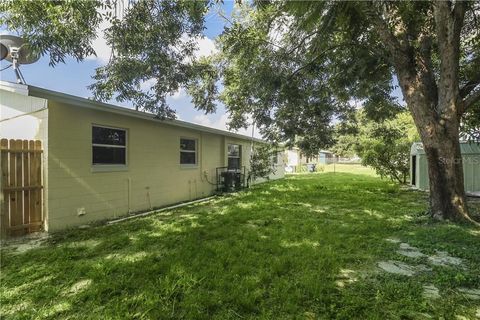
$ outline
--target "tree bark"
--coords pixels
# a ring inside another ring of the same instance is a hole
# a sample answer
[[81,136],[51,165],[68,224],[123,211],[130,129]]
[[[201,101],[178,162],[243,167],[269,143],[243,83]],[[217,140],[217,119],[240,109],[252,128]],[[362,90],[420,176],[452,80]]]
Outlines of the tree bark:
[[[430,188],[430,202],[431,216],[437,219],[466,220],[479,224],[471,219],[468,213],[464,185],[463,167],[459,139],[459,125],[462,114],[470,102],[462,99],[459,87],[460,34],[463,22],[466,6],[463,2],[436,1],[433,6],[439,56],[440,60],[439,78],[437,83],[433,69],[431,57],[432,53],[432,37],[427,33],[420,33],[416,36],[421,48],[417,49],[411,45],[410,40],[402,38],[402,33],[395,35],[392,31],[395,26],[390,26],[382,17],[391,13],[385,10],[382,14],[372,14],[372,18],[376,31],[385,44],[391,55],[390,60],[396,72],[403,94],[416,125],[423,143],[427,158]],[[371,7],[376,7],[374,2]]]
[[423,142],[425,151],[427,158],[429,179],[430,191],[430,212],[433,218],[441,220],[445,219],[457,221],[466,220],[470,220],[466,203],[464,184],[463,167],[457,127],[456,133],[454,130],[446,130],[426,138]]
[[[430,190],[430,212],[433,218],[441,220],[447,219],[457,221],[473,221],[469,216],[464,187],[463,166],[459,138],[459,118],[456,112],[444,112],[439,114],[431,106],[437,104],[424,92],[430,89],[423,82],[410,79],[401,79],[404,89],[408,89],[410,94],[406,94],[407,104],[412,114],[423,144],[427,159]],[[448,109],[437,105],[439,109]]]

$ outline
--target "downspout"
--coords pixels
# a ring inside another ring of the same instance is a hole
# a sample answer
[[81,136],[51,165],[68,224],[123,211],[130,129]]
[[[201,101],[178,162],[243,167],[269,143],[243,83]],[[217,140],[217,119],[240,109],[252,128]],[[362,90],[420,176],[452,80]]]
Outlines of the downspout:
[[204,182],[204,174],[205,176],[203,161],[204,160],[203,153],[203,134],[201,131],[200,134],[199,149],[200,155],[199,159],[200,163],[200,176],[201,182]]
[[251,178],[250,173],[250,166],[252,162],[253,155],[254,149],[254,134],[255,124],[255,120],[253,120],[252,126],[251,143],[250,156],[249,171],[247,181],[247,187],[249,187]]

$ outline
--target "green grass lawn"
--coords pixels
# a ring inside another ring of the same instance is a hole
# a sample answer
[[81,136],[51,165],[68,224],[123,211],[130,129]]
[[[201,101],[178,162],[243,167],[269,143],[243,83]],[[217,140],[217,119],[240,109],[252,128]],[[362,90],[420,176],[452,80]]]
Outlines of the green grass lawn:
[[[353,319],[453,319],[457,316],[473,319],[480,315],[480,301],[461,293],[458,288],[480,288],[480,231],[472,226],[430,222],[424,215],[427,208],[426,194],[403,189],[389,181],[380,179],[366,171],[361,174],[333,172],[295,175],[212,201],[117,224],[55,234],[43,246],[22,252],[11,246],[2,249],[0,302],[2,319]],[[418,248],[428,256],[440,249],[463,260],[462,266],[441,266],[429,265],[426,257],[410,258],[397,254],[398,243],[388,242],[387,238],[400,240]],[[411,277],[387,273],[378,268],[377,262],[395,260],[411,264],[426,264],[431,269]],[[438,287],[441,298],[435,300],[423,297],[423,286],[430,284]]]

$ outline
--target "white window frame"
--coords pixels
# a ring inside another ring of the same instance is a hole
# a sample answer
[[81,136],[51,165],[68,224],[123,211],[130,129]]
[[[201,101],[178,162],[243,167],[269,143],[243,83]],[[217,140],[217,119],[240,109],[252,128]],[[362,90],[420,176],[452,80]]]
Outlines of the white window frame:
[[[128,129],[98,124],[93,123],[91,126],[91,134],[93,134],[93,128],[95,127],[111,129],[125,131],[125,146],[115,145],[103,144],[93,143],[93,135],[90,140],[92,148],[91,149],[91,156],[90,158],[92,162],[91,164],[93,172],[118,171],[124,171],[128,169],[128,142],[129,136]],[[125,164],[111,164],[93,163],[93,147],[104,147],[121,148],[125,148]]]
[[[229,169],[228,163],[230,158],[235,159],[239,159],[239,168],[236,169],[240,169],[242,166],[242,145],[238,143],[227,143],[227,169]],[[235,145],[239,146],[239,155],[237,156],[230,156],[228,150],[228,146],[230,145]]]
[[[179,140],[179,150],[180,160],[179,158],[180,165],[183,168],[197,168],[198,166],[198,158],[199,160],[198,153],[198,138],[186,137],[181,136]],[[183,164],[180,162],[181,160],[181,153],[194,153],[195,155],[195,163],[193,164]],[[182,138],[184,140],[190,140],[194,141],[195,145],[195,150],[182,150],[181,147],[181,142]]]

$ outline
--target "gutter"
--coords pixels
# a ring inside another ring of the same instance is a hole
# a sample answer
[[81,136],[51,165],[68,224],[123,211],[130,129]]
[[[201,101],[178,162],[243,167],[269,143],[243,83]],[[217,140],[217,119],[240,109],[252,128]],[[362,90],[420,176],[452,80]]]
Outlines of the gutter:
[[[125,107],[121,107],[106,103],[96,101],[89,99],[63,93],[28,85],[28,95],[31,96],[46,99],[95,110],[106,112],[153,121],[164,124],[179,127],[215,134],[241,139],[246,140],[251,140],[251,138],[247,136],[226,131],[178,120],[161,119],[156,118],[154,114],[129,109]],[[254,138],[255,142],[266,143],[268,142],[261,139]]]

